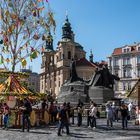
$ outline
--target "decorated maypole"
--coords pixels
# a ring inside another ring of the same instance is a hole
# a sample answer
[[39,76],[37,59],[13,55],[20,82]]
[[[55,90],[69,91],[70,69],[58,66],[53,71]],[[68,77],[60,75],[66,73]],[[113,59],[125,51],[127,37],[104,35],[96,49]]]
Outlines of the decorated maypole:
[[[27,60],[29,57],[31,62],[34,58],[35,60],[41,51],[42,52],[44,49],[43,47],[46,42],[45,39],[49,41],[47,37],[50,32],[55,32],[55,28],[56,26],[53,13],[51,10],[50,5],[48,0],[1,0],[0,3],[0,65],[2,65],[9,71],[7,72],[0,72],[0,76],[10,77],[2,84],[0,84],[0,92],[1,96],[7,96],[8,101],[13,100],[16,96],[16,98],[20,98],[20,96],[24,97],[25,95],[34,96],[40,96],[42,95],[33,94],[27,90],[24,90],[24,86],[22,89],[19,83],[19,79],[23,78],[24,77],[20,73],[16,73],[16,68],[17,64],[18,64],[22,65],[23,69],[27,64]],[[22,95],[20,94],[24,91]]]
[[15,72],[17,64],[21,62],[22,68],[26,67],[27,63],[27,58],[29,57],[31,61],[36,58],[37,58],[38,54],[43,50],[43,46],[49,32],[54,31],[56,26],[52,11],[51,10],[48,0],[1,0],[0,5],[0,58],[0,64],[5,66],[4,67],[6,68],[13,72]]

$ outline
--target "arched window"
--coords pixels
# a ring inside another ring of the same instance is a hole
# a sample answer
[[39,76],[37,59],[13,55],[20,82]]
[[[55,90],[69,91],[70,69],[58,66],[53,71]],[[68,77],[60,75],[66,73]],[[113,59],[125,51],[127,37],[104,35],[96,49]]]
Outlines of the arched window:
[[71,59],[71,53],[72,52],[68,51],[68,59]]

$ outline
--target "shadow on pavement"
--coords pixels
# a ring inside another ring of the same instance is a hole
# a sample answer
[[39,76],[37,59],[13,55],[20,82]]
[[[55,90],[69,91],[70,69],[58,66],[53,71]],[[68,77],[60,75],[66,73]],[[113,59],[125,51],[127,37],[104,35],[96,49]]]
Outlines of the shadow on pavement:
[[88,135],[86,134],[73,133],[70,133],[70,135],[69,136],[77,138],[84,138],[82,139],[89,138],[95,138],[93,137],[86,136]]
[[8,131],[20,132],[25,133],[29,133],[42,134],[53,134],[49,132],[42,132],[38,131],[30,130],[30,132],[26,132],[28,131],[26,129],[24,132],[19,129],[8,129]]
[[30,131],[29,133],[33,133],[40,134],[51,134],[53,133],[45,132],[34,131]]

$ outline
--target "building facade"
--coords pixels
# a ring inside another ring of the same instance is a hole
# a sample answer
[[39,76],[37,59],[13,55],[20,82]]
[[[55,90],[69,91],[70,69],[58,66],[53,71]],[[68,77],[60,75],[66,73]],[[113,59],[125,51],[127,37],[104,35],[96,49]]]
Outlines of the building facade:
[[38,73],[34,72],[33,72],[29,69],[21,69],[20,71],[24,73],[24,72],[29,74],[29,77],[22,79],[22,81],[25,81],[27,85],[27,87],[28,87],[32,90],[36,92],[40,92],[40,77]]
[[96,67],[92,62],[93,60],[93,56],[92,52],[90,58],[91,62],[86,59],[86,53],[84,50],[83,46],[82,46],[74,40],[74,34],[72,30],[71,25],[67,17],[62,28],[62,37],[60,41],[59,41],[57,45],[58,45],[54,51],[53,44],[53,40],[51,34],[49,33],[46,41],[46,45],[44,50],[42,54],[42,60],[40,78],[40,92],[42,93],[46,92],[50,92],[55,96],[57,96],[59,94],[61,86],[62,86],[64,82],[70,78],[70,69],[71,61],[74,60],[76,61],[76,69],[79,77],[80,77],[87,80],[91,79],[91,78],[95,71]]
[[118,97],[126,97],[126,95],[132,88],[133,87],[140,76],[140,43],[135,43],[131,45],[126,45],[120,48],[115,48],[111,56],[109,57],[108,58],[108,64],[110,71],[114,74],[119,76],[120,77],[120,81],[115,83],[114,89],[115,91],[115,96]]

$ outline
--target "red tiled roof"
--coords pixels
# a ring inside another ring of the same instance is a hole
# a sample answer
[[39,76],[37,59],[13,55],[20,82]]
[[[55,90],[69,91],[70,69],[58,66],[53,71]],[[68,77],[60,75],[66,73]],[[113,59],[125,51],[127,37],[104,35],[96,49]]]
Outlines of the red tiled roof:
[[98,64],[107,65],[109,63],[106,61],[102,61]]
[[113,54],[114,55],[118,55],[122,53],[122,48],[115,48]]
[[97,67],[97,66],[92,63],[85,58],[82,58],[76,61],[76,66],[84,66]]
[[[113,55],[118,55],[123,53],[123,51],[122,51],[124,47],[120,48],[115,48],[112,54]],[[133,53],[137,52],[137,47],[136,49],[137,44],[133,44],[135,45],[128,45],[129,48],[131,48],[131,53]]]

